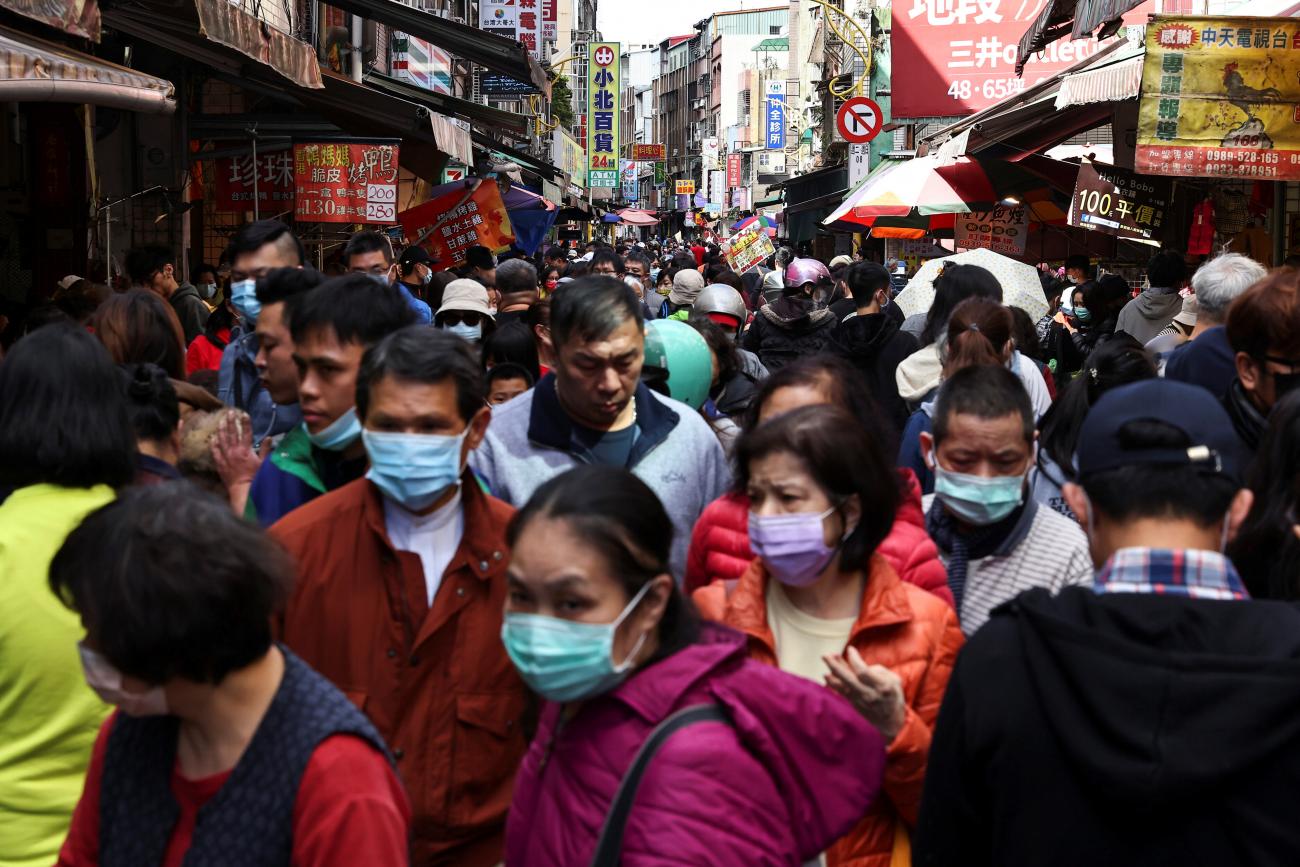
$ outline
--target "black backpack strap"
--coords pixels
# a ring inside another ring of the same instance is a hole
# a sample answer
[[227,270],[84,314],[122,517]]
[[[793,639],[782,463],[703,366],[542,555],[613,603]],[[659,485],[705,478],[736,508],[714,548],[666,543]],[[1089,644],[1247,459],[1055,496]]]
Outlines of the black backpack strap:
[[620,863],[624,831],[641,779],[654,756],[671,735],[683,728],[702,722],[722,722],[730,725],[731,721],[719,705],[707,704],[688,707],[674,713],[660,723],[648,736],[625,774],[613,799],[598,839],[591,867],[616,867]]

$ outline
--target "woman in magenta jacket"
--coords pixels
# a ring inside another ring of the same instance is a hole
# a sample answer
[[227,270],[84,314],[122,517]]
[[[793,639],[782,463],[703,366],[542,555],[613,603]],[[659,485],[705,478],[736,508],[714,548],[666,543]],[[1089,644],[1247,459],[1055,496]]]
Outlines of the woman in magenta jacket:
[[[810,357],[782,369],[767,380],[753,402],[746,428],[791,410],[810,405],[836,404],[853,414],[865,430],[890,436],[889,421],[874,405],[856,370],[842,361],[828,357]],[[737,581],[756,557],[749,546],[748,528],[749,501],[743,492],[730,492],[705,507],[693,530],[684,581],[687,594],[716,580]],[[953,598],[947,584],[947,573],[926,530],[919,483],[911,470],[900,469],[900,503],[892,530],[877,550],[904,581],[926,590],[953,606]]]
[[538,730],[518,776],[507,826],[506,862],[511,865],[590,865],[616,792],[640,748],[657,725],[681,709],[702,705],[721,709],[721,719],[699,722],[669,737],[650,760],[628,812],[619,853],[623,865],[697,864],[798,865],[815,857],[865,815],[880,791],[884,760],[883,738],[846,700],[819,685],[748,660],[742,636],[722,626],[701,625],[667,569],[672,529],[656,497],[644,483],[625,470],[587,465],[557,477],[539,489],[511,525],[510,590],[501,637],[525,681],[545,699]]

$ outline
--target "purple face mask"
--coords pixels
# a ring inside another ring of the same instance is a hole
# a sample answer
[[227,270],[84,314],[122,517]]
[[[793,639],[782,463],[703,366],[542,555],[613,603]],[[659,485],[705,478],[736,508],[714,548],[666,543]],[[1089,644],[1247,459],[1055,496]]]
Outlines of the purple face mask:
[[748,523],[750,545],[773,576],[784,585],[806,587],[815,583],[838,549],[825,545],[823,520],[835,510],[834,506],[821,513],[805,513],[759,516],[750,511]]

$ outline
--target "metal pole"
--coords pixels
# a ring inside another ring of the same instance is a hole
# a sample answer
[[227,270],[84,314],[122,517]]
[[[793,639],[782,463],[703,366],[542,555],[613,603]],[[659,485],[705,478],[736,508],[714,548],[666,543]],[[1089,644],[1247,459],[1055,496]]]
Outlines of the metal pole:
[[114,288],[112,277],[111,238],[111,208],[107,206],[104,207],[105,219],[105,256],[106,282],[112,292]]
[[260,201],[258,177],[260,173],[258,160],[257,139],[257,134],[255,126],[248,129],[251,137],[251,150],[253,173],[253,187],[254,197],[253,201],[254,221],[260,220]]

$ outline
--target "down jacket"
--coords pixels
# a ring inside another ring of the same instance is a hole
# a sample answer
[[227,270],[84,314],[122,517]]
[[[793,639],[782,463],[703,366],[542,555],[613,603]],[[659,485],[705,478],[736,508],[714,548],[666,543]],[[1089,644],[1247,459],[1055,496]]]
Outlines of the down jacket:
[[742,339],[742,348],[754,353],[769,371],[773,372],[801,358],[819,353],[825,348],[835,329],[837,322],[833,313],[827,309],[816,309],[812,300],[799,296],[781,298],[771,304],[764,305],[753,318]]
[[[901,678],[907,707],[905,723],[887,749],[883,794],[856,826],[826,852],[827,867],[890,867],[899,822],[909,830],[916,825],[933,726],[963,638],[954,610],[927,592],[901,581],[887,561],[877,553],[871,557],[859,614],[846,645],[856,648],[867,662],[885,666]],[[721,581],[696,592],[693,597],[703,616],[744,632],[751,659],[777,666],[775,639],[767,619],[766,594],[769,576],[761,560],[755,560],[730,593]],[[741,863],[722,859],[710,863]]]
[[638,789],[625,829],[621,863],[627,867],[702,864],[784,867],[809,861],[866,815],[880,792],[884,761],[883,738],[848,702],[825,688],[748,660],[742,635],[714,624],[704,625],[700,641],[638,671],[613,691],[585,701],[573,716],[564,720],[562,706],[549,702],[543,708],[538,731],[518,775],[507,824],[506,864],[528,867],[568,867],[590,863],[603,821],[624,773],[654,727],[679,709],[706,703],[720,704],[732,723],[704,722],[671,736],[652,759]]
[[[728,493],[707,505],[694,527],[688,553],[684,585],[688,593],[718,580],[734,580],[741,577],[755,557],[748,540],[748,498],[744,494]],[[892,530],[877,549],[903,581],[929,591],[955,609],[955,603],[947,583],[947,572],[939,557],[938,549],[927,533],[922,505],[922,491],[912,470],[900,469],[903,495]]]

